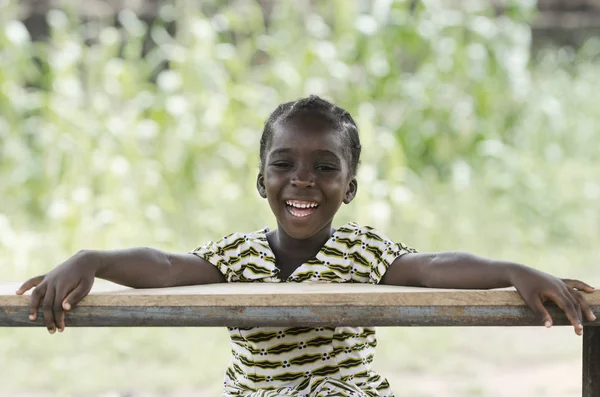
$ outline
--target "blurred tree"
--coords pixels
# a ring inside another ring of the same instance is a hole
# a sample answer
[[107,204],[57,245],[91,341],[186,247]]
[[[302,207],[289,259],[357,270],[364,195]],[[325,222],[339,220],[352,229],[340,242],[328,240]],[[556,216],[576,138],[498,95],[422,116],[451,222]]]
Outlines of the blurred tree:
[[600,0],[538,0],[538,5],[539,13],[533,25],[533,44],[534,48],[550,45],[561,46],[568,45],[578,47],[591,37],[600,36]]
[[[426,202],[410,203],[411,190],[424,190],[413,196],[435,195],[440,182],[467,190],[477,178],[485,178],[483,193],[475,195],[479,201],[504,197],[511,205],[493,210],[518,213],[525,229],[533,229],[540,219],[551,218],[552,235],[561,238],[582,219],[562,216],[569,206],[580,202],[581,188],[565,189],[561,197],[553,197],[552,189],[594,170],[593,129],[596,77],[591,68],[579,80],[558,71],[564,51],[554,51],[543,65],[530,65],[530,19],[535,10],[533,3],[515,2],[501,10],[479,1],[464,2],[465,9],[448,8],[439,1],[345,1],[309,2],[208,0],[161,2],[157,13],[145,2],[68,2],[56,9],[51,1],[26,3],[45,14],[49,29],[48,40],[35,41],[20,21],[23,2],[0,3],[0,45],[3,49],[0,64],[0,192],[4,213],[18,215],[19,223],[46,226],[65,224],[63,239],[69,250],[83,246],[79,236],[108,230],[114,224],[147,225],[160,241],[179,241],[176,236],[193,236],[195,242],[200,231],[208,236],[262,224],[269,216],[247,192],[252,191],[256,172],[256,149],[264,119],[280,102],[314,93],[335,101],[350,111],[359,123],[365,148],[361,173],[361,193],[356,217],[396,225],[411,224],[437,231],[434,220],[424,227],[423,219],[437,219]],[[557,175],[549,162],[576,158]],[[596,184],[585,187],[590,200],[596,199]],[[104,237],[124,245],[114,229]],[[134,234],[126,228],[119,228],[125,237]],[[586,51],[593,56],[596,47],[591,44]]]
[[[532,20],[532,38],[533,48],[549,45],[569,45],[577,47],[581,46],[588,38],[600,35],[600,0],[538,0],[537,5],[539,12],[537,17]],[[111,18],[118,24],[117,13],[124,9],[130,9],[143,21],[150,23],[157,18],[160,6],[166,1],[156,0],[82,0],[75,3],[77,11],[82,21]],[[64,6],[64,1],[58,0],[21,0],[23,20],[34,40],[42,40],[48,37],[49,31],[45,16],[50,9]],[[263,16],[264,23],[268,27],[276,0],[248,0],[257,2],[260,6]],[[197,6],[210,15],[215,13],[218,8],[230,6],[230,1],[207,1],[199,2]],[[508,0],[495,0],[491,2],[501,15],[513,6],[513,2]],[[461,8],[463,5],[452,0],[446,0],[447,3],[455,3],[455,8]],[[420,0],[411,0],[411,8],[416,7]],[[316,8],[316,2],[306,0],[311,8]]]

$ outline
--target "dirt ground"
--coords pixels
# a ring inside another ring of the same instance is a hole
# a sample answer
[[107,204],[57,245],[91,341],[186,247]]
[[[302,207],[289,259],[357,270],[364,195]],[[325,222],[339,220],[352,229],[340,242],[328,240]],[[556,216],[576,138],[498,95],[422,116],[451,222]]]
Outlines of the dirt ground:
[[[576,361],[518,366],[509,368],[498,368],[481,362],[480,371],[473,374],[461,374],[445,375],[421,373],[402,373],[395,376],[390,376],[390,380],[393,384],[397,397],[462,397],[466,396],[511,397],[519,396],[530,397],[574,397],[581,396],[581,361]],[[110,392],[97,395],[97,397],[218,397],[218,391],[202,390],[181,390],[162,394],[135,392]],[[25,393],[23,394],[10,394],[10,397],[50,397],[50,395]],[[0,393],[1,397],[9,397],[9,395]]]
[[[389,379],[397,397],[572,397],[581,396],[582,381],[581,354],[581,341],[569,327],[560,327],[547,330],[541,327],[524,327],[517,329],[504,328],[437,330],[430,329],[378,330],[380,338],[375,368]],[[192,397],[220,397],[221,378],[207,381],[210,388],[178,388],[172,385],[185,384],[185,378],[181,378],[178,382],[162,388],[152,387],[145,382],[136,381],[131,376],[129,384],[145,385],[150,392],[135,388],[103,392],[98,394],[78,393],[2,392],[2,372],[0,372],[0,397]],[[410,338],[411,344],[404,351],[397,342],[399,338]]]
[[392,383],[401,387],[396,387],[397,397],[410,396],[452,397],[473,396],[500,397],[530,396],[549,397],[572,397],[581,396],[581,361],[529,365],[520,367],[504,368],[496,368],[483,364],[480,372],[471,375],[445,376],[422,374],[399,374]]

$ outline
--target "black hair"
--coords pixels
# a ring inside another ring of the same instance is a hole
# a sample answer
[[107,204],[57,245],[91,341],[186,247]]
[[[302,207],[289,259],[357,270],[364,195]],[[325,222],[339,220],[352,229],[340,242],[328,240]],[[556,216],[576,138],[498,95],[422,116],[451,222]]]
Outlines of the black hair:
[[260,170],[263,171],[267,149],[270,145],[276,126],[289,119],[296,116],[306,115],[320,117],[325,121],[332,124],[335,130],[340,131],[346,144],[345,151],[349,159],[350,171],[352,175],[355,175],[359,164],[361,148],[357,126],[348,111],[315,95],[279,105],[276,110],[272,112],[265,124],[260,141]]

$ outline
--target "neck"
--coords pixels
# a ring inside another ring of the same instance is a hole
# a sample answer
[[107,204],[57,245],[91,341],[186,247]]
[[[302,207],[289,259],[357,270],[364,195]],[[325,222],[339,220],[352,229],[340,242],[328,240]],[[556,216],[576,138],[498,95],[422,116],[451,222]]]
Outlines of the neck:
[[308,254],[311,256],[315,255],[329,239],[333,233],[334,230],[332,229],[331,224],[329,224],[311,237],[304,239],[297,239],[288,235],[283,228],[279,225],[274,237],[275,243],[278,249],[283,253],[294,256],[303,256]]

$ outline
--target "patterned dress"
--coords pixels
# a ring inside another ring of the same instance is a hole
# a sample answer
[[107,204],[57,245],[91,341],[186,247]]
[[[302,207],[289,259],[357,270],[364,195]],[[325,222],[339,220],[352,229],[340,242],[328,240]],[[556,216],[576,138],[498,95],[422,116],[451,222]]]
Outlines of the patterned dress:
[[[289,328],[255,327],[251,328],[228,328],[231,340],[232,358],[225,375],[223,396],[266,397],[293,396],[319,397],[326,396],[365,397],[388,397],[393,395],[387,380],[371,369],[376,343],[374,328],[350,327],[327,327],[323,328],[295,327]],[[379,283],[388,266],[398,257],[414,250],[402,244],[394,243],[371,227],[350,223],[338,228],[314,258],[301,265],[285,280],[280,279],[274,256],[266,237],[268,229],[246,234],[236,233],[197,248],[193,253],[213,264],[224,274],[228,282],[290,282]]]

